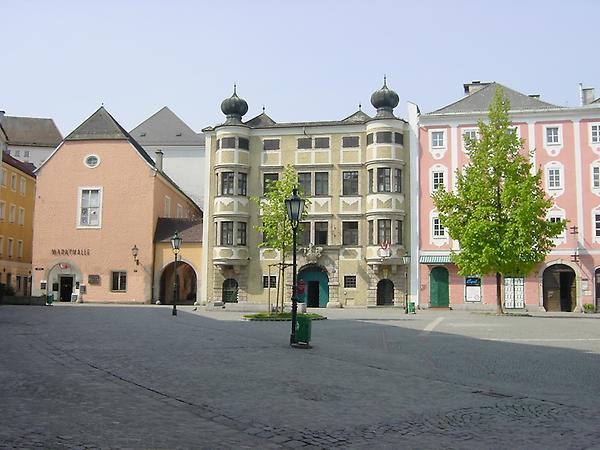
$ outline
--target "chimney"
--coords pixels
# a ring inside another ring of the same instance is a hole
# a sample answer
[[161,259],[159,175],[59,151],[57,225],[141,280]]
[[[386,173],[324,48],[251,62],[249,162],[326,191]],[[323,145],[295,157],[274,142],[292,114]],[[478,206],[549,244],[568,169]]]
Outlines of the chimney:
[[591,103],[595,100],[595,89],[593,88],[583,88],[581,89],[582,99],[582,104],[581,106],[589,105]]
[[465,95],[469,95],[474,93],[491,84],[487,82],[483,83],[482,82],[478,80],[471,81],[473,82],[463,84],[464,90]]
[[162,172],[163,170],[163,153],[160,149],[155,152],[156,154],[156,166],[158,171]]

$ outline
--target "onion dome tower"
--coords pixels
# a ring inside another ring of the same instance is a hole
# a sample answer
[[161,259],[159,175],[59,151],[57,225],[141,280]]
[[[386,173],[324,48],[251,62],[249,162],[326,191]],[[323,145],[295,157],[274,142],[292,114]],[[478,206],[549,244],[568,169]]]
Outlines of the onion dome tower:
[[236,90],[236,86],[234,83],[234,90],[233,95],[229,98],[225,99],[221,104],[221,108],[222,112],[226,115],[226,120],[225,124],[242,124],[241,119],[243,115],[247,113],[248,109],[248,105],[245,100],[237,96]]
[[394,118],[393,109],[399,104],[399,97],[397,93],[387,87],[386,78],[384,75],[384,83],[382,88],[374,92],[371,97],[371,103],[377,110],[376,118]]

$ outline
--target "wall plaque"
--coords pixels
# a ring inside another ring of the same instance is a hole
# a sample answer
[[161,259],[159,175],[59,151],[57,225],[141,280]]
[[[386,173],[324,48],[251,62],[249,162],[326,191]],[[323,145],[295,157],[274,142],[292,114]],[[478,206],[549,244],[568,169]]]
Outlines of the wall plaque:
[[92,275],[88,275],[88,284],[93,285],[99,285],[100,283],[100,275],[94,274]]

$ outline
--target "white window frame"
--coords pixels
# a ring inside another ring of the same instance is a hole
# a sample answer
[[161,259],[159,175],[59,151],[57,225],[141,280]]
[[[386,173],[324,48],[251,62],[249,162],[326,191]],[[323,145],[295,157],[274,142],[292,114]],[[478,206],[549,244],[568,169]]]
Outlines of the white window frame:
[[[431,148],[434,149],[442,149],[446,148],[446,130],[443,130],[437,129],[435,130],[430,130],[429,133]],[[434,142],[434,135],[440,135],[441,133],[441,144],[438,143],[437,146]]]
[[176,209],[176,218],[184,218],[184,210],[182,205],[178,203],[177,202]]
[[171,199],[169,196],[165,196],[164,199],[164,209],[163,214],[164,212],[164,217],[169,218],[171,217]]
[[593,192],[600,195],[600,161],[594,161],[590,166],[590,187]]
[[0,222],[5,220],[6,215],[6,202],[4,201],[0,201]]
[[18,216],[18,225],[24,225],[25,223],[25,210],[23,207],[19,207]]
[[1,185],[5,187],[7,187],[8,181],[8,174],[7,169],[2,169],[1,174]]
[[11,173],[11,191],[16,192],[17,190],[17,175],[13,173],[12,175]]
[[16,219],[16,206],[15,204],[11,204],[9,205],[8,218],[8,222],[10,223],[14,223]]
[[[562,163],[555,161],[553,161],[546,164],[544,169],[545,185],[546,190],[550,193],[555,196],[562,194],[564,192],[565,180],[564,181],[565,174],[564,167]],[[557,170],[558,180],[558,184],[556,184],[556,173],[553,172]]]
[[[590,145],[595,146],[600,146],[600,122],[589,123],[589,141]],[[596,135],[596,140],[594,140],[594,131]]]
[[[127,288],[129,283],[128,276],[128,272],[125,270],[112,270],[110,273],[110,291],[112,292],[123,293],[127,292]],[[114,285],[113,284],[113,278],[115,273],[119,274],[118,276],[118,283],[117,289],[113,289]],[[120,274],[125,274],[125,287],[126,288],[122,289],[121,282],[121,276]]]
[[[600,206],[597,206],[596,208],[591,211],[592,235],[594,244],[595,243],[600,243]],[[596,220],[596,216],[598,216],[598,220]]]
[[4,251],[4,236],[0,235],[0,256],[3,255]]
[[[562,126],[559,124],[555,124],[551,125],[545,125],[544,128],[544,133],[543,137],[545,146],[553,147],[562,145]],[[551,129],[555,129],[557,130],[556,141],[549,142],[548,138],[548,130],[550,130]]]
[[7,243],[7,255],[8,257],[12,257],[13,256],[14,244],[14,239],[9,237]]
[[[102,227],[102,220],[103,198],[103,188],[99,186],[83,186],[78,188],[77,211],[76,224],[76,228],[81,229],[98,229]],[[81,214],[82,196],[84,191],[92,191],[97,190],[99,194],[98,219],[98,224],[92,225],[85,225],[81,224]]]
[[26,181],[25,177],[20,177],[20,183],[19,190],[21,195],[24,196],[26,195]]
[[23,258],[24,251],[23,240],[18,240],[17,243],[17,257],[19,258]]
[[441,174],[443,179],[443,189],[447,189],[448,185],[448,171],[446,167],[440,164],[433,166],[430,170],[430,192],[433,193],[437,190],[436,187],[436,174]]
[[462,130],[461,129],[462,148],[463,152],[467,152],[465,135],[466,137],[467,133],[473,139],[478,139],[479,135],[478,128],[466,128]]
[[[554,209],[550,210],[547,215],[547,220],[551,222],[555,222],[557,221],[564,220],[566,216],[564,209],[559,208],[555,206]],[[560,245],[558,244],[566,243],[566,228],[561,234],[554,238],[555,245]]]
[[438,215],[435,215],[432,219],[432,235],[434,239],[446,239],[447,236],[446,229],[442,226]]

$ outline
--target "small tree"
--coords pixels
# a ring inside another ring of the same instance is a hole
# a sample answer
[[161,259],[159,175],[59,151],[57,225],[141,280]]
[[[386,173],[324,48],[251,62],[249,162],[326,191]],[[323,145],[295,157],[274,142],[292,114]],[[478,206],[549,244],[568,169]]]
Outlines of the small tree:
[[512,129],[508,113],[510,106],[508,99],[499,87],[489,108],[488,123],[479,120],[479,138],[466,140],[470,163],[456,173],[456,192],[440,190],[433,194],[434,203],[439,213],[440,222],[448,231],[451,238],[460,241],[460,252],[452,252],[451,259],[459,268],[459,273],[464,276],[473,274],[486,275],[496,273],[496,287],[497,313],[503,314],[501,288],[503,275],[527,275],[542,261],[554,245],[553,240],[565,229],[566,221],[548,222],[546,215],[553,203],[545,194],[541,181],[541,171],[534,172],[528,158],[521,153],[523,142]]
[[[299,195],[304,199],[304,194],[301,190],[299,185],[297,172],[291,165],[287,165],[284,170],[282,176],[279,180],[270,183],[265,188],[266,192],[264,197],[250,197],[259,207],[262,211],[262,224],[254,228],[263,234],[263,242],[258,246],[272,248],[279,250],[281,258],[279,266],[279,280],[277,292],[277,306],[279,301],[279,297],[280,289],[282,300],[283,296],[285,262],[288,251],[292,248],[293,234],[285,204],[285,200],[291,196],[294,188],[299,189]],[[303,213],[302,218],[306,217],[307,213],[307,208],[305,208]],[[298,233],[302,232],[302,224],[298,228]],[[305,197],[305,205],[311,204]]]

